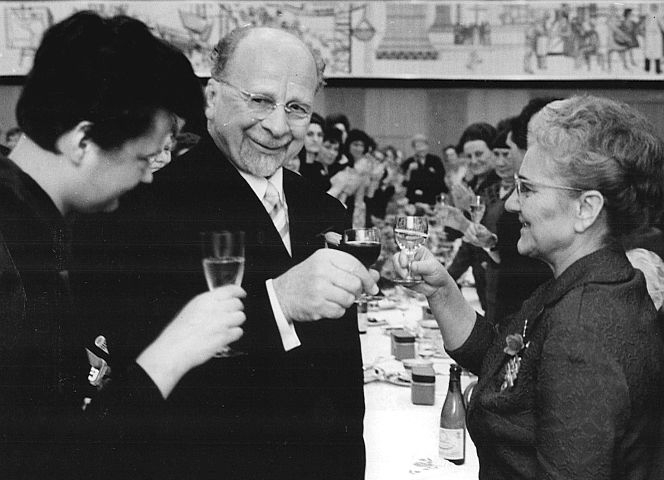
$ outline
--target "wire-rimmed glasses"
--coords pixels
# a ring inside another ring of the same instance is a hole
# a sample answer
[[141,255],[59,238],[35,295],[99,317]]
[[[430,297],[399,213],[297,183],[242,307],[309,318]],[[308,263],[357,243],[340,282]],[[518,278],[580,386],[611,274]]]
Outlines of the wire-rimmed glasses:
[[582,192],[585,190],[573,187],[549,184],[542,183],[533,181],[520,177],[518,173],[514,173],[515,190],[519,199],[523,195],[532,192],[534,187],[556,189],[570,191]]
[[313,109],[310,105],[301,102],[291,101],[286,103],[276,102],[268,96],[261,94],[252,93],[242,89],[223,79],[215,78],[217,82],[222,83],[230,87],[240,94],[244,100],[248,108],[257,120],[264,120],[279,106],[283,107],[289,123],[293,125],[303,125],[309,122]]

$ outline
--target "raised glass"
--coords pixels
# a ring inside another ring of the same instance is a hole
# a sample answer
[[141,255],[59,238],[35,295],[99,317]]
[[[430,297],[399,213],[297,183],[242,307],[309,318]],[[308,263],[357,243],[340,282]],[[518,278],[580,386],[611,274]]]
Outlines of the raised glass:
[[407,286],[421,283],[422,279],[413,277],[411,270],[411,265],[416,252],[418,248],[426,243],[428,235],[428,219],[424,216],[413,216],[401,215],[396,218],[394,230],[396,243],[400,249],[405,251],[408,259],[408,275],[404,278],[398,278],[394,279],[395,283],[399,283]]
[[[210,290],[230,284],[241,285],[244,273],[245,255],[244,232],[240,231],[216,231],[201,233],[202,259],[202,265],[207,284]],[[225,348],[214,356],[218,358],[232,357],[245,354],[230,347]]]

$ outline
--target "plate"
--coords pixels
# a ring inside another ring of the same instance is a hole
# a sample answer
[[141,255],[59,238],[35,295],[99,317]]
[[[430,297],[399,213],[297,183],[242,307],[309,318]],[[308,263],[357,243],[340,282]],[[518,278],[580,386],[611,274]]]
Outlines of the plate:
[[406,377],[404,373],[393,373],[386,376],[385,381],[392,384],[404,387],[411,387],[411,381]]
[[380,326],[387,325],[387,321],[383,319],[378,319],[370,317],[369,317],[367,321],[368,326]]

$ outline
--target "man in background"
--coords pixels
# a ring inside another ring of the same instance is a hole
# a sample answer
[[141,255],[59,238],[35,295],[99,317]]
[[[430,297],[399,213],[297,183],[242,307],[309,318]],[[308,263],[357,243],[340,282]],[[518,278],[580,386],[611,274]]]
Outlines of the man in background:
[[414,151],[414,155],[403,162],[402,169],[406,176],[407,197],[410,203],[415,203],[419,202],[434,205],[438,194],[448,191],[445,181],[445,171],[441,157],[429,153],[429,143],[427,137],[422,134],[417,134],[412,139],[411,144]]

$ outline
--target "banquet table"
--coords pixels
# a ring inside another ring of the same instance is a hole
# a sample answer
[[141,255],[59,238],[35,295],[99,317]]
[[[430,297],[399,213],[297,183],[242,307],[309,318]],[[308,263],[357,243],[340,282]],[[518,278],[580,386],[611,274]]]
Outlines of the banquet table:
[[[448,388],[451,358],[435,358],[431,357],[436,374],[434,406],[416,405],[411,402],[411,388],[381,380],[364,383],[366,410],[364,425],[364,435],[367,455],[366,480],[417,479],[422,480],[433,479],[462,480],[478,478],[479,467],[476,451],[467,433],[465,463],[459,466],[438,458],[438,440],[439,418]],[[422,306],[427,304],[421,300],[413,299],[397,308],[374,311],[368,314],[377,322],[370,322],[366,334],[360,334],[363,360],[366,371],[376,365],[387,368],[398,369],[402,364],[390,356],[390,344],[389,327],[404,324],[416,324],[422,317]],[[462,391],[477,378],[464,371],[461,378]],[[478,302],[473,289],[464,289],[464,295],[472,304]]]

